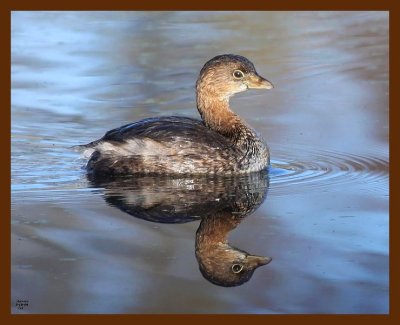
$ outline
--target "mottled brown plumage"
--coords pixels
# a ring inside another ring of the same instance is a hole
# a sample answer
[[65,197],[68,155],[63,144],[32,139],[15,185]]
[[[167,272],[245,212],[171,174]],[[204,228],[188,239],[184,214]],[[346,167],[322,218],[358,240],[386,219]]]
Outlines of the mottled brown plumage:
[[230,174],[243,173],[264,170],[269,164],[269,149],[263,140],[233,112],[229,109],[229,98],[236,93],[244,91],[249,88],[262,89],[271,89],[273,84],[258,75],[252,63],[242,56],[228,54],[215,57],[206,63],[201,70],[196,85],[197,107],[203,120],[174,116],[170,117],[150,118],[126,125],[109,131],[100,139],[80,147],[91,150],[91,156],[87,165],[87,170],[92,173],[102,175],[139,174]]

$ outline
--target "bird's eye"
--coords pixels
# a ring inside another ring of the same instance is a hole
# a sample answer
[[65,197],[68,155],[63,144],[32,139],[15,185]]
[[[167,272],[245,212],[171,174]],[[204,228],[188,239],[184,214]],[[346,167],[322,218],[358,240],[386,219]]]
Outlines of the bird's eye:
[[233,73],[234,78],[238,79],[242,79],[244,77],[244,73],[240,70],[235,70]]
[[234,273],[238,273],[242,271],[243,267],[242,265],[238,264],[233,264],[232,266],[232,270]]

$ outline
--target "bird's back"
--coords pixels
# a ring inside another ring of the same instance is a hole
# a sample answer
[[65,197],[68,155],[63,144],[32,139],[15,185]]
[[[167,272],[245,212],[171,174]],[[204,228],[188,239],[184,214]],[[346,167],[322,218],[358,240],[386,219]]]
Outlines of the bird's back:
[[239,149],[235,147],[229,139],[205,126],[201,120],[184,117],[170,116],[172,117],[149,118],[108,131],[101,139],[83,146],[93,152],[87,166],[88,170],[95,173],[113,175],[113,174],[160,173],[180,174],[185,173],[196,173],[201,174],[206,173],[233,172],[238,168],[235,156],[240,155]]

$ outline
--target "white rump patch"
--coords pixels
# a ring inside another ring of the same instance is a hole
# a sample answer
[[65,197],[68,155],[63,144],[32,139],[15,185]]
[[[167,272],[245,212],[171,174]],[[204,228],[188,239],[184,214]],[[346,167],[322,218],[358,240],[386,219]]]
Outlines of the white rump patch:
[[89,159],[87,158],[91,158],[90,157],[95,150],[94,148],[88,148],[84,150],[81,154],[82,158]]
[[142,139],[131,139],[121,143],[101,142],[94,148],[104,155],[121,156],[126,156],[139,155],[143,156],[160,155],[170,155],[175,153],[175,150],[171,149],[160,143],[148,138]]

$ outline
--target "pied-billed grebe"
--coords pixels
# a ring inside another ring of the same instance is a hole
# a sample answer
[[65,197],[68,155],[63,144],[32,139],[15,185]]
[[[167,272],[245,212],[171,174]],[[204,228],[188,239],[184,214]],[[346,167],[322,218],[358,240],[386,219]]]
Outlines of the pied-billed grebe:
[[169,117],[150,118],[122,126],[107,132],[102,138],[81,147],[93,151],[86,167],[88,171],[97,175],[150,174],[230,174],[251,172],[263,170],[269,165],[269,150],[265,142],[229,108],[229,99],[232,95],[250,89],[269,89],[274,88],[270,82],[257,74],[253,64],[247,58],[238,55],[226,54],[217,56],[207,62],[201,70],[196,84],[197,108],[203,120],[175,116]]

